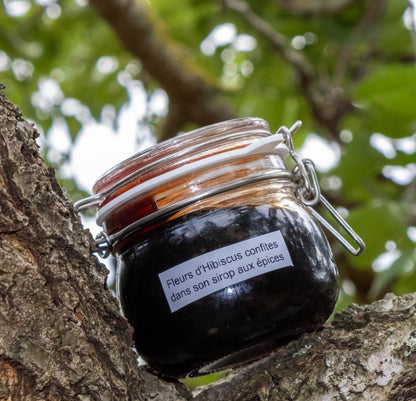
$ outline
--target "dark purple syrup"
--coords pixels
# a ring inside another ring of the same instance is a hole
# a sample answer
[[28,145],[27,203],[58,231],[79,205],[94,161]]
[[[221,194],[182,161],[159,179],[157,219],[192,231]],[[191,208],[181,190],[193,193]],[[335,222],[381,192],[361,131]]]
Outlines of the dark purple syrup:
[[[260,356],[286,339],[317,329],[326,321],[332,312],[338,297],[338,272],[328,243],[320,228],[302,207],[295,205],[286,208],[263,206],[247,206],[197,211],[165,223],[147,232],[132,245],[122,251],[119,264],[119,296],[123,311],[134,329],[134,338],[137,350],[153,369],[167,376],[180,377],[205,373]],[[215,292],[172,313],[162,289],[158,274],[163,271],[204,253],[276,230],[281,231],[294,265],[263,274],[231,286]],[[232,357],[204,370],[199,368],[233,353]]]

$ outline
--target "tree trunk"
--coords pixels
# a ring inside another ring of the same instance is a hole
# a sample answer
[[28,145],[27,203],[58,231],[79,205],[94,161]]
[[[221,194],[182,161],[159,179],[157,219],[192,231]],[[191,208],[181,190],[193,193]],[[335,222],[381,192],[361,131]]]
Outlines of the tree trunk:
[[336,315],[332,324],[316,333],[306,334],[267,357],[230,373],[220,382],[191,395],[182,385],[163,381],[137,365],[136,357],[132,349],[132,329],[119,314],[118,303],[105,284],[106,270],[91,253],[92,241],[88,232],[84,231],[70,200],[57,183],[53,170],[46,168],[39,155],[35,140],[37,133],[33,125],[23,119],[18,108],[0,94],[0,381],[0,400],[190,400],[290,400],[411,400],[416,398],[416,374],[414,368],[416,357],[416,294],[400,297],[388,296],[383,300],[364,307],[353,306]]
[[[136,357],[132,351],[132,330],[120,315],[117,301],[105,285],[107,271],[90,252],[92,242],[89,233],[84,230],[68,196],[59,188],[53,169],[46,168],[39,154],[35,140],[37,133],[33,125],[22,119],[20,110],[0,95],[0,359],[0,400],[144,400],[155,385],[138,372]],[[170,394],[176,394],[173,384],[158,389],[168,388]]]

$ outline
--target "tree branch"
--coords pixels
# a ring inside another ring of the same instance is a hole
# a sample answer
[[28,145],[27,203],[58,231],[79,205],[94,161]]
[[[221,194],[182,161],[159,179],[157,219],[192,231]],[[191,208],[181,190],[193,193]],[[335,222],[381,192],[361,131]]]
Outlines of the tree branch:
[[202,391],[193,401],[224,400],[256,400],[319,401],[323,400],[340,401],[383,400],[388,401],[413,400],[416,396],[414,365],[416,358],[416,294],[411,294],[401,297],[395,297],[390,294],[382,300],[363,307],[352,305],[346,310],[336,315],[331,325],[314,334],[307,334],[268,357],[230,374],[223,382]]
[[[368,53],[372,54],[376,46],[377,36],[378,38],[376,26],[379,22],[385,7],[385,3],[384,0],[368,0],[364,14],[360,20],[353,29],[346,44],[341,48],[335,67],[333,82],[333,86],[341,86],[345,77],[346,71],[350,67],[353,56],[353,44],[365,34],[369,37],[369,47],[370,49]],[[358,69],[359,73],[358,76],[359,78],[364,70],[365,70],[367,62],[367,57],[363,57],[362,64]]]
[[317,80],[311,64],[304,54],[290,49],[290,40],[284,35],[276,30],[267,22],[253,12],[248,3],[242,0],[220,0],[225,7],[239,14],[245,21],[268,41],[273,49],[291,66],[298,75],[299,87],[310,107],[317,121],[328,130],[334,140],[339,142],[339,132],[338,125],[341,118],[349,111],[353,108],[350,100],[345,98],[343,94],[331,85],[329,79],[319,79]]
[[316,15],[320,16],[325,15],[331,15],[340,12],[354,3],[358,0],[333,0],[329,1],[323,0],[276,0],[280,5],[291,12],[305,16],[311,16]]
[[303,53],[290,49],[290,40],[284,35],[276,30],[266,21],[253,12],[250,7],[249,4],[241,0],[220,0],[224,7],[237,13],[253,28],[264,37],[268,40],[273,49],[306,80],[310,81],[312,78],[313,70],[311,65]]
[[411,33],[413,44],[413,59],[416,60],[416,20],[415,16],[416,8],[414,2],[410,0],[408,0],[408,4],[409,10],[408,10],[411,16],[410,18],[411,20]]
[[[131,0],[90,0],[91,4],[113,29],[125,48],[135,56],[140,59],[143,67],[159,84],[166,92],[169,97],[170,104],[174,104],[173,108],[181,110],[184,122],[190,121],[202,126],[232,118],[234,114],[229,107],[219,96],[219,89],[210,85],[200,76],[195,73],[184,62],[182,51],[178,48],[163,42],[155,27],[150,20],[144,8],[139,5],[137,1]],[[164,138],[175,135],[176,131],[168,130],[166,126],[164,133]]]

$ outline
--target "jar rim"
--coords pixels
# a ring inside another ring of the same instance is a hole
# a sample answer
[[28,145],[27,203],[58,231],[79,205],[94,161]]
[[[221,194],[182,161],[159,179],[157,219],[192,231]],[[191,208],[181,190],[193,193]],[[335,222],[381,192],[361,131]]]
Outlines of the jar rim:
[[[124,209],[145,200],[150,215],[154,213],[151,209],[155,207],[150,200],[155,193],[161,192],[166,185],[171,187],[173,182],[187,181],[189,177],[203,174],[207,171],[219,171],[227,165],[236,165],[246,160],[253,159],[260,159],[266,156],[274,156],[278,166],[279,176],[285,175],[288,171],[284,161],[289,152],[284,136],[280,133],[272,134],[267,122],[260,118],[248,117],[229,120],[206,126],[176,136],[135,154],[112,168],[102,175],[95,183],[93,195],[76,203],[75,207],[79,210],[85,210],[93,207],[97,208],[96,221],[99,225],[106,226],[107,220]],[[213,188],[214,192],[223,190],[219,187]]]
[[279,134],[270,135],[267,137],[258,139],[246,147],[216,154],[196,161],[165,173],[159,176],[154,177],[135,186],[116,197],[105,204],[97,211],[96,220],[98,225],[102,225],[105,220],[115,211],[132,202],[136,199],[142,198],[156,188],[194,172],[201,171],[210,167],[219,166],[228,162],[236,161],[251,156],[257,156],[272,155],[277,156],[284,160],[289,152],[284,142],[283,136]]
[[[118,195],[140,182],[145,181],[152,177],[174,169],[183,164],[189,163],[190,159],[196,160],[209,156],[209,153],[219,153],[226,150],[218,150],[218,145],[226,141],[233,142],[233,148],[247,146],[253,139],[266,137],[271,135],[268,123],[263,119],[255,117],[246,117],[244,118],[233,119],[213,124],[180,134],[137,153],[114,166],[97,179],[93,187],[93,195],[75,202],[76,209],[80,211],[94,208],[100,208]],[[239,146],[234,145],[238,138]]]
[[[208,138],[203,137],[203,143],[194,144],[195,139],[206,134],[215,134],[214,139],[218,138],[223,139],[225,135],[232,133],[236,130],[243,128],[251,130],[261,130],[266,136],[271,134],[268,123],[263,119],[255,117],[243,117],[224,121],[181,133],[171,138],[156,144],[137,153],[115,165],[100,176],[96,181],[93,187],[93,194],[96,195],[113,191],[113,187],[122,179],[130,174],[133,170],[136,175],[140,175],[143,170],[147,171],[156,168],[161,164],[166,163],[166,159],[173,155],[178,156],[178,151],[185,147],[189,151],[191,146],[203,146],[207,144]],[[242,133],[237,131],[238,134]]]

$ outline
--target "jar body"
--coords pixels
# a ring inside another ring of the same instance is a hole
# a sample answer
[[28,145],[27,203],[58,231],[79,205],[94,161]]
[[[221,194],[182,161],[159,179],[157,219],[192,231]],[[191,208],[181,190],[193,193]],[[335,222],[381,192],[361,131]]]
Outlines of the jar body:
[[138,353],[159,373],[174,377],[200,375],[234,366],[261,357],[301,333],[319,328],[332,313],[338,294],[338,274],[329,245],[321,229],[298,198],[292,174],[283,162],[289,151],[281,134],[272,135],[265,120],[249,118],[226,121],[180,135],[138,154],[116,166],[96,182],[91,203],[98,206],[96,222],[104,228],[104,236],[118,260],[116,279],[117,294],[124,314],[134,329],[134,339]]
[[[328,318],[332,312],[338,296],[338,273],[327,239],[320,228],[294,195],[293,184],[284,180],[273,180],[224,195],[172,217],[142,233],[136,233],[133,240],[120,249],[118,257],[117,290],[123,312],[133,327],[137,351],[154,369],[168,376],[179,377],[202,374],[236,365],[270,351],[286,339],[319,328]],[[265,269],[265,265],[277,261],[285,247],[290,257],[281,267],[271,270]],[[221,255],[223,249],[229,250],[230,258],[239,254],[241,258],[221,266],[221,258],[212,255]],[[174,270],[167,288],[162,288],[161,273]],[[219,289],[200,297],[197,292],[213,285],[221,281]],[[268,239],[253,246],[246,241],[264,236]],[[249,278],[236,279],[239,274],[251,274],[242,270],[254,270]],[[186,304],[172,311],[184,298],[189,298]],[[177,268],[187,262],[186,274]],[[189,280],[191,275],[197,282]]]

